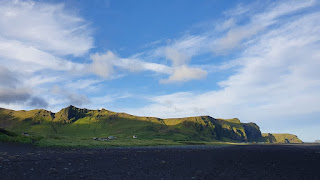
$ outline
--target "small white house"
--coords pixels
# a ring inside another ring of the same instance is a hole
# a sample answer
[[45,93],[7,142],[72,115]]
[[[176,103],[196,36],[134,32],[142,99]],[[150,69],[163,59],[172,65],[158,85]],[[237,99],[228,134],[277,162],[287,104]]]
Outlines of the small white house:
[[136,139],[138,137],[135,135],[133,135],[133,139]]

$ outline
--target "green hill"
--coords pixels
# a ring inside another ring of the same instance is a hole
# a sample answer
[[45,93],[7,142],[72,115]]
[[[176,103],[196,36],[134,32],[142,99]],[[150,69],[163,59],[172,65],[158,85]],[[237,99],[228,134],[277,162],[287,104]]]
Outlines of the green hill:
[[211,142],[242,142],[267,141],[262,136],[259,127],[254,123],[241,123],[239,119],[216,119],[209,116],[204,116],[180,118],[164,119],[153,117],[145,117],[135,116],[124,113],[118,113],[110,111],[104,109],[98,110],[81,109],[73,106],[69,106],[56,113],[41,109],[26,111],[16,111],[0,108],[0,128],[2,128],[20,134],[26,132],[33,136],[50,137],[56,140],[67,138],[80,138],[86,140],[90,140],[94,137],[101,137],[115,136],[119,139],[132,139],[133,134],[137,136],[139,140],[163,140],[173,142],[189,142],[193,141],[198,142],[202,141]]
[[264,138],[266,142],[275,143],[302,143],[302,142],[296,135],[290,134],[277,134],[271,133],[273,134],[269,133],[262,133],[262,135]]

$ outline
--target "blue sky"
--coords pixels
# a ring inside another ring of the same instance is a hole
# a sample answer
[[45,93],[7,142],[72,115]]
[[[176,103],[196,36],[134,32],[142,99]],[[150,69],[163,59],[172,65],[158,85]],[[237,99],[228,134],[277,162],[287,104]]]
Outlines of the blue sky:
[[113,111],[145,116],[155,116],[163,118],[208,115],[218,118],[230,118],[237,117],[244,122],[256,122],[263,132],[280,132],[297,134],[303,141],[313,141],[320,138],[320,55],[320,4],[314,0],[288,1],[197,1],[174,0],[166,1],[115,1],[111,0],[83,1],[72,0],[66,1],[41,0],[37,1],[16,1],[0,1],[0,107],[12,109],[27,109],[44,108],[55,112],[71,104],[80,107],[95,109],[105,108]]

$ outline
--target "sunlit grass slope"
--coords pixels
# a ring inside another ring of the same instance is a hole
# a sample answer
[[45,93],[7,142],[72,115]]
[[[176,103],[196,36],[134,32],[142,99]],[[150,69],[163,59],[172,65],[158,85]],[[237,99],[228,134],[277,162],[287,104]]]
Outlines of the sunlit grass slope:
[[[103,137],[114,136],[118,137],[117,142],[122,144],[128,141],[140,144],[143,142],[150,142],[147,144],[176,144],[182,142],[216,142],[220,141],[237,142],[263,141],[259,127],[254,123],[241,123],[239,119],[216,119],[209,116],[203,116],[182,118],[162,119],[154,117],[143,117],[135,116],[124,113],[118,113],[110,111],[104,109],[98,110],[81,109],[73,106],[69,106],[56,113],[41,109],[28,111],[16,111],[0,108],[0,127],[14,132],[18,134],[26,132],[31,135],[44,137],[41,141],[47,144],[60,142],[81,143],[92,143],[92,137]],[[138,136],[138,139],[133,140],[132,137],[134,135]],[[103,142],[93,142],[100,144]]]
[[262,133],[262,135],[265,139],[267,142],[274,143],[302,143],[302,142],[296,135],[290,134],[281,134],[271,133],[273,134],[269,133]]

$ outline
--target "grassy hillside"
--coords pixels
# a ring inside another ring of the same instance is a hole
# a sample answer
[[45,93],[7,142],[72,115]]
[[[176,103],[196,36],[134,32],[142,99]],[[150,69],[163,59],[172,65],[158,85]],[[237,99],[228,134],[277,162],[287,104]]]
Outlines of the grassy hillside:
[[272,133],[274,134],[268,133],[262,133],[262,135],[265,139],[267,142],[274,143],[302,143],[302,142],[296,135],[290,134],[276,134]]
[[27,143],[31,143],[37,140],[41,140],[40,139],[39,137],[32,136],[32,137],[20,135],[13,132],[8,131],[0,128],[0,142],[12,142]]
[[98,110],[81,109],[73,106],[69,106],[56,113],[40,109],[28,111],[16,111],[0,108],[0,127],[14,132],[18,134],[26,132],[31,135],[45,137],[42,141],[47,141],[46,143],[67,141],[66,143],[71,141],[82,140],[82,142],[91,143],[93,137],[102,137],[114,136],[118,137],[118,142],[123,141],[133,141],[131,136],[135,135],[139,137],[134,142],[143,141],[156,141],[160,143],[171,144],[177,144],[177,142],[216,142],[220,141],[235,142],[242,142],[263,141],[266,139],[262,137],[259,127],[253,123],[241,123],[239,119],[216,119],[209,116],[203,116],[182,118],[162,119],[154,117],[143,117],[135,116],[124,113],[118,113],[110,111],[104,109]]

